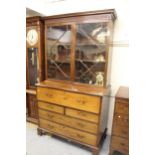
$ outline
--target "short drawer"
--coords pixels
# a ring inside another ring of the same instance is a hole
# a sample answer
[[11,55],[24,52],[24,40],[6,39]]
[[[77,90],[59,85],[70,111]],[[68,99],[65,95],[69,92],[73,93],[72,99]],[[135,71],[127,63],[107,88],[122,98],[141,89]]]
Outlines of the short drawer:
[[118,113],[129,114],[129,104],[127,103],[119,102],[114,103],[116,104],[115,107],[115,112]]
[[61,90],[52,89],[48,88],[42,88],[38,87],[37,90],[37,96],[38,100],[52,103],[60,105],[77,109],[84,110],[90,112],[97,113],[98,115],[100,108],[100,101],[101,101],[100,97],[88,95],[80,94],[76,93],[68,92]]
[[69,126],[70,127],[74,127],[72,128],[78,129],[92,133],[97,134],[98,128],[97,124],[91,123],[85,121],[79,120],[75,118],[67,117],[67,116],[54,113],[51,113],[47,111],[41,110],[39,108],[39,117],[45,119],[49,120],[50,121],[58,123]]
[[117,113],[115,113],[113,118],[113,120],[114,118],[113,123],[115,123],[115,125],[120,126],[129,126],[129,116],[125,114]]
[[84,132],[74,129],[67,127],[63,125],[62,125],[52,122],[42,119],[40,119],[40,127],[55,133],[71,138],[76,140],[82,142],[95,146],[96,145],[97,137],[97,136]]
[[125,138],[127,138],[128,140],[129,136],[129,126],[119,126],[114,123],[113,128],[113,130],[112,135],[119,136]]
[[93,114],[88,112],[77,110],[66,108],[66,115],[71,116],[77,118],[78,118],[92,122],[97,123],[99,122],[99,115]]
[[43,102],[38,101],[40,102],[38,102],[38,107],[42,109],[43,109],[56,112],[59,113],[64,114],[64,108],[56,105]]
[[112,142],[111,146],[113,149],[114,147],[116,151],[117,150],[125,154],[128,154],[129,150],[129,141],[127,139],[118,137],[116,136],[112,136]]

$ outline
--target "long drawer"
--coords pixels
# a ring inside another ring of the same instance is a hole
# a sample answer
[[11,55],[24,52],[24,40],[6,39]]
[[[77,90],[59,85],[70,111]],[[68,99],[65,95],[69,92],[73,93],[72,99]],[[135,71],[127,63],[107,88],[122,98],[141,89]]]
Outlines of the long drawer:
[[47,120],[56,122],[61,124],[66,125],[70,127],[71,127],[85,131],[90,132],[96,134],[97,134],[98,129],[97,124],[91,123],[85,121],[79,120],[75,118],[68,117],[64,115],[57,114],[53,112],[53,113],[43,110],[39,109],[39,117],[42,118],[47,119]]
[[40,118],[39,123],[40,121],[40,127],[49,131],[65,136],[69,138],[72,138],[78,141],[86,143],[91,145],[96,146],[97,136],[84,132],[74,129],[67,127],[63,125],[58,124],[53,122],[48,121]]
[[129,149],[129,141],[127,139],[115,136],[112,136],[112,145],[111,145],[114,150],[116,147],[116,151],[117,150],[125,154],[125,155],[128,154],[129,150],[128,147]]
[[48,88],[42,88],[38,87],[37,90],[37,96],[39,101],[43,101],[53,103],[60,105],[77,109],[84,110],[90,112],[92,112],[98,114],[100,111],[100,99],[101,101],[100,97],[87,95],[75,93],[68,92],[61,90],[52,89]]

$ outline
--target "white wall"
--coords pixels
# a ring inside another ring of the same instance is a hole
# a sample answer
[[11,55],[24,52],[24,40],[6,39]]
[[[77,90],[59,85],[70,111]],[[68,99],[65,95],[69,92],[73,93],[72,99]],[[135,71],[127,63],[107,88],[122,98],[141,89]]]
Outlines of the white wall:
[[[115,8],[118,17],[115,23],[114,34],[114,36],[112,48],[112,63],[111,76],[112,96],[114,96],[119,86],[129,86],[129,53],[128,26],[128,0],[68,0],[57,3],[46,3],[48,2],[41,3],[44,1],[40,0],[40,3],[35,3],[36,0],[33,1],[33,5],[29,0],[27,0],[27,6],[32,9],[45,15],[52,15],[68,13],[76,12],[89,11],[95,10],[110,9]],[[111,97],[110,102],[109,116],[108,123],[108,132],[110,135],[111,131],[112,121],[114,105],[114,97]]]

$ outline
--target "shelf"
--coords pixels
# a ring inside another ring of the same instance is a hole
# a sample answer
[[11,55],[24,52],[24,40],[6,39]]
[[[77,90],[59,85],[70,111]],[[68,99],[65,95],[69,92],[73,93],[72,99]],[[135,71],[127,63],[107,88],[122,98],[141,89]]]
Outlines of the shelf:
[[48,59],[48,60],[51,64],[56,63],[61,63],[70,64],[70,61],[64,61],[56,60]]
[[83,62],[96,63],[105,63],[105,61],[97,61],[93,60],[81,59],[77,59],[75,60],[79,62]]
[[89,43],[78,43],[77,46],[105,46],[107,44],[103,43],[97,44]]
[[47,38],[49,39],[46,40],[51,42],[51,44],[58,45],[71,45],[71,43],[67,42],[61,42]]

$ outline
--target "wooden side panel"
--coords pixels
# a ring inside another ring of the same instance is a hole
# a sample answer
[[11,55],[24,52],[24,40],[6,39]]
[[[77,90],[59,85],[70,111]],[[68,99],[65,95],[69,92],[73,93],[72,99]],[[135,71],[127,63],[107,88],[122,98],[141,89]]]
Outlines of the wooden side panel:
[[101,110],[100,114],[101,113],[99,120],[99,128],[98,131],[99,129],[98,133],[99,131],[98,142],[99,144],[102,137],[103,133],[107,127],[108,114],[109,108],[109,97],[108,96],[104,96],[102,99],[102,103],[100,111]]

